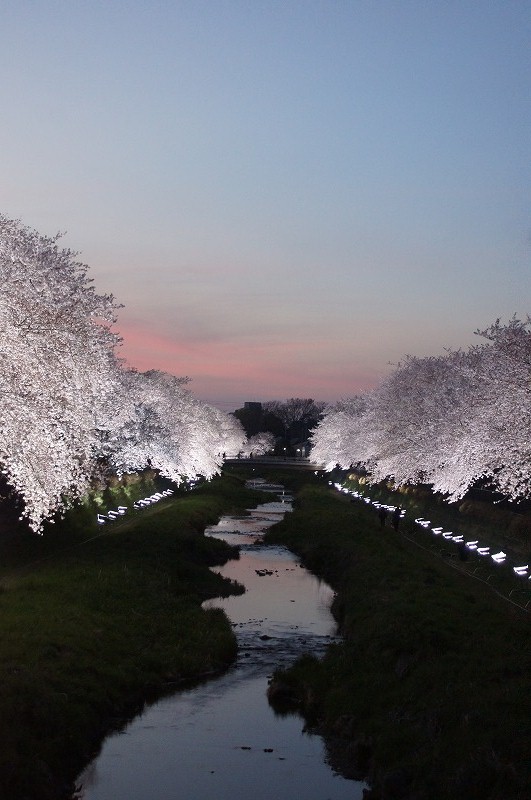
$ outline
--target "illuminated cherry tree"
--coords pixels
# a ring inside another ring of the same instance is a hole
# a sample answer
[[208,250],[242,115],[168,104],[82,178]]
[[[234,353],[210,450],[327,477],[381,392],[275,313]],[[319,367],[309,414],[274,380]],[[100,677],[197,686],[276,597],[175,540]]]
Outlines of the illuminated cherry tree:
[[463,431],[464,418],[461,400],[469,395],[470,385],[466,382],[463,372],[456,368],[462,359],[459,353],[445,357],[419,358],[407,357],[373,394],[370,413],[367,419],[373,442],[373,461],[371,465],[371,472],[376,480],[391,476],[397,484],[422,482],[434,484],[450,465],[455,471],[456,431]]
[[118,306],[111,295],[97,295],[87,274],[87,267],[77,261],[77,253],[59,247],[60,236],[47,238],[13,220],[0,215],[0,327],[0,364],[3,376],[2,399],[0,406],[0,470],[6,485],[21,501],[24,516],[33,530],[41,531],[43,521],[88,491],[92,477],[111,467],[117,474],[153,467],[175,482],[198,474],[209,478],[220,469],[225,451],[238,452],[246,438],[238,420],[195,399],[185,387],[187,380],[156,371],[141,373],[125,368],[115,353],[120,337],[111,330]]
[[531,321],[529,317],[523,322],[515,318],[504,326],[498,320],[486,330],[476,332],[488,343],[478,346],[472,353],[475,379],[467,402],[468,436],[460,442],[461,461],[465,464],[465,455],[490,481],[492,486],[511,498],[516,499],[528,496],[531,489]]
[[332,470],[337,465],[347,469],[350,465],[369,461],[366,436],[367,428],[366,412],[367,408],[367,398],[359,396],[353,398],[339,402],[326,413],[324,417],[310,437],[312,444],[312,460],[321,465],[328,470]]
[[255,456],[264,455],[271,452],[275,446],[275,436],[269,432],[259,432],[246,440],[240,450],[243,456]]
[[164,476],[177,483],[187,478],[199,476],[210,478],[220,470],[225,452],[238,452],[246,438],[243,429],[237,420],[215,408],[199,401],[186,389],[187,379],[154,370],[142,373],[135,370],[122,370],[122,394],[124,407],[128,404],[132,412],[128,418],[106,437],[105,454],[115,472],[121,473],[141,470],[149,466],[157,470]]
[[379,387],[362,401],[358,398],[332,409],[318,426],[313,436],[313,457],[331,469],[337,463],[346,468],[351,464],[364,463],[374,481],[391,478],[398,484],[425,482],[452,501],[459,499],[480,479],[514,500],[528,496],[531,490],[531,322],[513,319],[505,326],[498,322],[477,334],[485,341],[465,351],[449,351],[445,356],[424,358],[407,357]]
[[99,445],[98,429],[105,404],[109,401],[116,386],[118,367],[114,352],[118,337],[111,329],[117,307],[112,296],[96,294],[86,274],[87,268],[76,260],[76,253],[58,246],[59,236],[47,238],[15,221],[0,215],[0,323],[2,334],[0,341],[0,360],[3,382],[0,410],[0,463],[5,480],[18,494],[24,504],[24,514],[33,530],[39,530],[43,519],[62,507],[65,497],[79,496],[86,491],[93,469],[94,454]]
[[217,426],[216,443],[216,452],[217,458],[221,454],[222,460],[226,457],[235,456],[245,444],[246,436],[245,430],[239,420],[232,414],[225,413],[215,407],[209,406],[205,406],[209,411],[212,416],[212,422]]

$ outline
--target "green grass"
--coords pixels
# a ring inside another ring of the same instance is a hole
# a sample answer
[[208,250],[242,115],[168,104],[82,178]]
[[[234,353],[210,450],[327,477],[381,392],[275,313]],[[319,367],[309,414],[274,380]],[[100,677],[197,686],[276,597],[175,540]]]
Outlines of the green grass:
[[531,796],[531,703],[529,697],[531,666],[531,632],[528,617],[492,593],[490,588],[454,570],[435,554],[421,549],[392,528],[380,529],[376,513],[359,502],[354,503],[323,486],[309,486],[299,493],[295,510],[269,532],[266,539],[283,542],[300,555],[307,567],[328,581],[337,594],[333,607],[346,641],[331,648],[322,662],[306,658],[290,671],[275,676],[277,682],[287,683],[298,696],[307,716],[331,737],[339,736],[350,755],[350,768],[356,772],[356,752],[369,753],[367,769],[374,798],[398,796],[447,800],[454,798],[490,800],[522,800]]
[[509,504],[495,504],[489,499],[482,500],[466,498],[454,503],[445,502],[441,495],[435,495],[425,486],[407,486],[393,489],[385,482],[371,485],[352,473],[345,478],[341,476],[340,481],[350,488],[359,490],[374,499],[387,503],[399,504],[408,511],[412,518],[423,517],[463,535],[468,539],[480,539],[482,544],[495,546],[511,553],[517,559],[523,559],[524,563],[531,555],[531,518],[529,513],[517,512],[516,507]]
[[[360,769],[364,753],[374,798],[397,797],[405,785],[410,798],[437,800],[525,800],[531,796],[530,634],[528,617],[492,593],[490,588],[451,568],[437,553],[421,549],[403,535],[415,534],[406,525],[398,536],[390,527],[381,532],[375,511],[332,492],[310,473],[260,469],[260,475],[298,492],[294,511],[267,535],[290,546],[314,572],[328,581],[337,592],[333,610],[345,635],[345,643],[332,646],[322,663],[308,657],[280,677],[297,693],[309,719],[325,732],[330,743],[342,742],[350,771]],[[249,471],[237,466],[210,483],[102,529],[94,521],[94,506],[74,510],[42,537],[20,533],[1,542],[0,553],[0,797],[12,800],[57,800],[68,795],[72,781],[109,731],[119,727],[147,701],[225,667],[235,656],[235,640],[224,614],[200,609],[204,598],[239,590],[205,568],[224,561],[231,553],[229,547],[201,533],[223,513],[238,512],[263,500],[263,495],[242,488]],[[104,501],[118,505],[114,495]]]
[[[409,487],[405,490],[390,490],[384,483],[372,486],[360,485],[357,479],[348,478],[343,482],[349,488],[360,489],[374,500],[400,505],[407,510],[407,522],[402,522],[401,527],[408,537],[420,547],[447,561],[457,569],[468,573],[474,580],[488,583],[490,587],[524,609],[531,604],[531,587],[527,577],[516,580],[512,566],[528,563],[530,558],[527,529],[531,523],[529,515],[519,514],[485,501],[466,500],[459,504],[447,504],[423,487]],[[495,565],[489,557],[480,557],[476,552],[465,550],[466,560],[461,561],[455,544],[440,537],[434,537],[431,532],[414,523],[414,518],[421,516],[432,521],[432,525],[444,525],[445,529],[462,534],[466,540],[478,540],[481,546],[491,546],[491,552],[502,550],[508,554],[507,564]]]
[[205,525],[216,521],[222,513],[236,512],[256,503],[261,495],[245,490],[237,478],[223,477],[170,501],[158,504],[105,530],[90,525],[77,527],[69,540],[67,521],[42,537],[22,534],[3,544],[0,583],[0,797],[12,800],[54,800],[68,796],[73,780],[108,731],[123,724],[144,702],[226,667],[235,656],[236,643],[226,615],[217,610],[203,611],[200,605],[205,598],[239,592],[240,588],[208,570],[209,565],[224,563],[235,551],[220,541],[202,536]]

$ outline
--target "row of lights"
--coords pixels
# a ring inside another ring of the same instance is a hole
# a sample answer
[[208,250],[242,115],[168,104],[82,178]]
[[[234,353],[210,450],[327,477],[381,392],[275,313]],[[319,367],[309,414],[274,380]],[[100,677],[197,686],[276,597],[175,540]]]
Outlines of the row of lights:
[[[470,550],[475,550],[478,555],[483,556],[490,556],[496,564],[503,564],[507,557],[507,553],[504,553],[502,549],[497,553],[490,553],[490,547],[478,547],[479,543],[477,539],[472,539],[468,542],[465,542],[465,546]],[[430,528],[431,521],[418,516],[415,522],[425,528],[429,528],[435,536],[441,536],[445,539],[450,539],[454,542],[460,543],[465,541],[462,535],[454,536],[452,531],[445,531],[441,528]],[[526,575],[529,568],[529,563],[524,566],[512,568],[516,575]]]
[[[330,480],[328,485],[333,485],[337,490],[350,495],[371,505],[378,510],[378,509],[383,508],[390,512],[394,512],[397,507],[393,505],[384,504],[377,501],[373,501],[370,497],[366,496],[355,490],[351,490],[338,483],[333,484]],[[401,509],[400,516],[401,518],[405,517],[405,510]]]
[[[478,546],[478,540],[472,540],[465,542],[463,535],[455,535],[450,531],[444,532],[442,527],[431,527],[431,522],[421,517],[415,519],[416,523],[427,529],[429,528],[434,535],[440,535],[444,538],[459,544],[464,543],[467,548],[472,551],[476,551],[481,556],[490,556],[494,562],[500,564],[505,562],[507,555],[502,551],[495,553],[490,553],[490,547],[486,546]],[[519,567],[513,567],[514,572],[518,575],[527,575],[528,565]]]
[[[133,503],[133,508],[140,509],[151,505],[174,494],[173,490],[167,489],[162,492],[158,492],[148,497],[138,500]],[[128,510],[128,506],[118,506],[116,510],[111,510],[104,514],[97,513],[97,522],[100,526],[108,522],[112,522],[121,516],[125,515]]]
[[[458,544],[464,543],[469,550],[475,551],[481,556],[485,557],[490,556],[493,561],[498,564],[504,563],[507,557],[506,553],[502,551],[492,554],[489,546],[478,546],[478,540],[472,540],[464,542],[464,538],[461,534],[454,535],[453,531],[444,531],[442,527],[431,527],[431,522],[421,517],[415,519],[415,523],[426,529],[430,529],[433,534],[454,542]],[[389,511],[393,511],[397,508],[392,505],[386,505],[373,500],[357,491],[349,489],[336,482],[334,486],[337,490],[350,495],[361,500],[377,509],[384,508]],[[529,565],[528,564],[512,568],[514,572],[519,577],[527,577],[531,581],[531,575],[528,576]],[[405,517],[405,511],[401,510],[401,517]],[[333,485],[330,480],[329,485]]]

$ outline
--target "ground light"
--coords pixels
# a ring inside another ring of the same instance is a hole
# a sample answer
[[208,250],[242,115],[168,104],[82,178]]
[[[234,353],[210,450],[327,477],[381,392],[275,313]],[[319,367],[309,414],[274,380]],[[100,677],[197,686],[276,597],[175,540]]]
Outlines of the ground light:
[[[464,536],[460,534],[455,534],[451,531],[443,531],[443,526],[438,526],[430,527],[432,521],[419,517],[414,520],[416,524],[426,529],[430,529],[434,536],[441,535],[444,539],[452,541],[459,545],[465,544],[468,549],[472,551],[476,551],[480,556],[490,556],[495,563],[501,564],[505,563],[507,556],[502,550],[497,553],[491,554],[489,546],[479,546],[479,540],[471,540],[464,543]],[[335,483],[328,481],[329,485],[342,492],[373,506],[377,510],[384,508],[390,511],[394,511],[396,506],[383,504],[379,501],[374,500],[360,492],[355,490],[351,490],[339,483]],[[513,567],[513,571],[517,577],[526,577],[530,565],[521,565],[523,566]],[[401,510],[401,518],[406,516],[405,510]],[[531,575],[527,578],[531,581]]]
[[[150,496],[136,501],[133,504],[133,508],[137,510],[144,508],[153,504],[174,494],[174,490],[167,489],[161,492],[157,492]],[[126,515],[130,507],[124,506],[118,506],[116,510],[112,509],[107,511],[106,514],[97,513],[97,523],[100,525],[104,524],[108,522],[112,522],[120,516]]]
[[502,551],[498,552],[498,553],[491,555],[491,558],[497,563],[502,563],[504,562],[506,558],[506,554]]

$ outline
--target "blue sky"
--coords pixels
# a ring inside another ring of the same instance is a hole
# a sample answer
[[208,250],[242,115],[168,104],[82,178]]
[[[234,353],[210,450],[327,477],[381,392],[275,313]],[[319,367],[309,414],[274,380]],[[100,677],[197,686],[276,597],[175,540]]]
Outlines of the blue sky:
[[237,1],[182,2],[7,0],[0,6],[0,105],[0,210],[47,234],[66,230],[64,244],[80,251],[99,292],[112,292],[124,305],[117,326],[124,338],[123,353],[132,365],[190,375],[197,396],[231,409],[248,400],[305,396],[332,401],[373,387],[404,354],[427,355],[474,342],[473,331],[496,320],[531,313],[531,4],[512,1],[450,2]]

